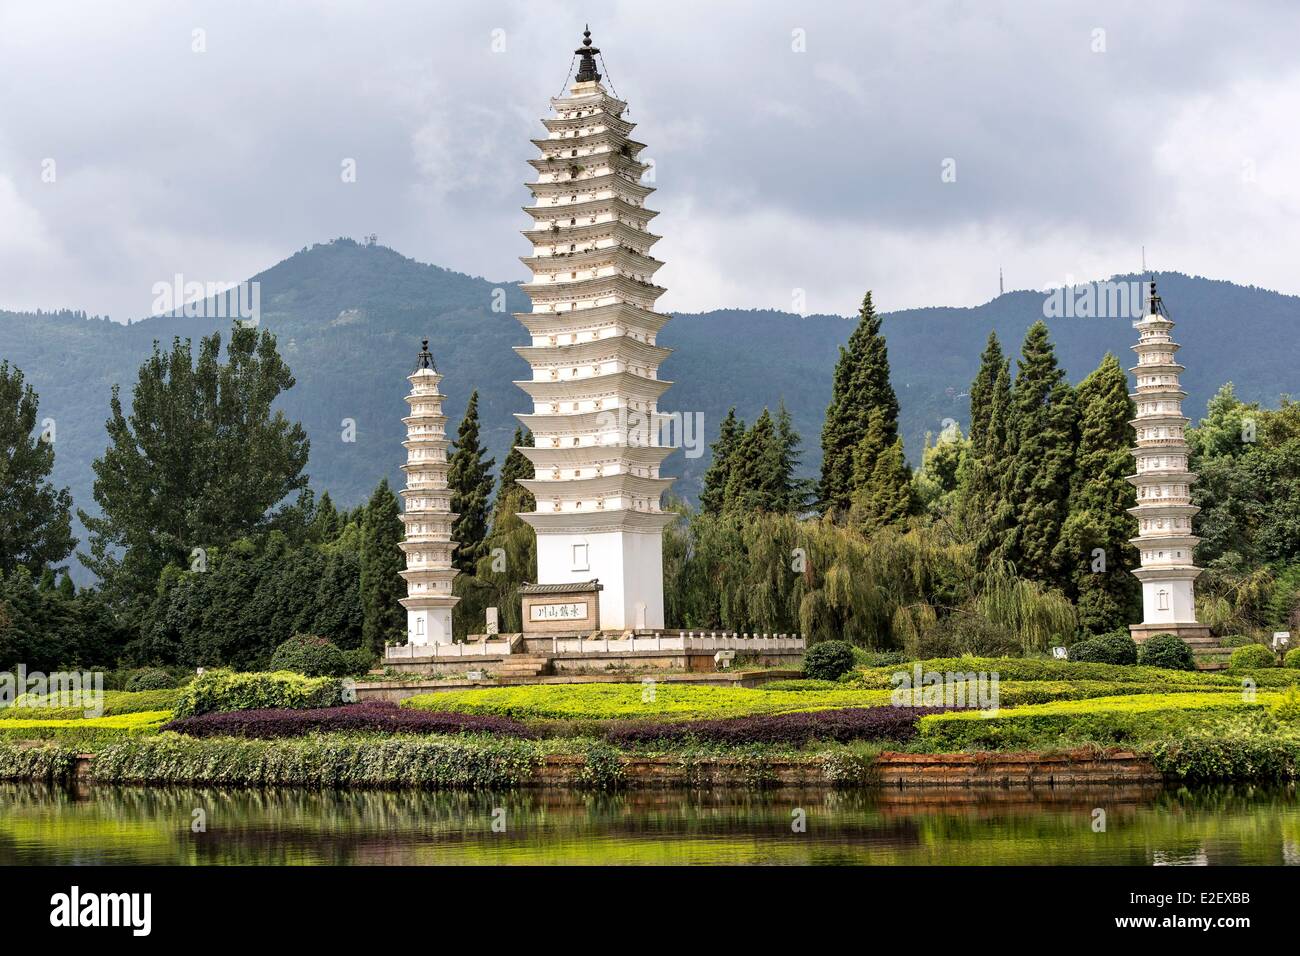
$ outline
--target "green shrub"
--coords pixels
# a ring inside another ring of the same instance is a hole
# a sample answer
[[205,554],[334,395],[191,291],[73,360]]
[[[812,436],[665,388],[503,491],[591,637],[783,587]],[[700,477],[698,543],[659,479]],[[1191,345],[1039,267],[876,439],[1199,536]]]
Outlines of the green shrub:
[[817,643],[808,648],[803,661],[803,672],[807,678],[834,681],[854,668],[853,647],[847,641],[829,640]]
[[1280,782],[1296,779],[1300,768],[1300,741],[1265,737],[1226,737],[1218,735],[1198,734],[1186,738],[1161,741],[1152,748],[1150,756],[1155,767],[1163,773],[1187,782],[1199,782],[1232,779]]
[[1237,635],[1227,635],[1219,638],[1220,645],[1226,648],[1235,648],[1258,643],[1254,638],[1249,635],[1235,634]]
[[271,658],[271,671],[291,671],[311,677],[336,677],[345,676],[347,664],[343,652],[334,644],[324,638],[305,634],[297,634],[277,647]]
[[301,709],[334,706],[342,702],[342,681],[331,677],[310,677],[290,672],[269,672],[237,673],[225,670],[213,670],[198,676],[183,692],[175,707],[176,717],[184,717],[213,712],[274,708]]
[[1300,690],[1292,686],[1285,693],[1281,699],[1270,710],[1271,715],[1277,720],[1286,723],[1300,723]]
[[1283,659],[1283,667],[1290,669],[1300,669],[1300,646],[1286,652]]
[[1259,644],[1249,644],[1238,648],[1232,652],[1229,662],[1229,671],[1233,673],[1275,667],[1277,662],[1275,653],[1269,648]]
[[156,734],[164,723],[171,718],[171,711],[155,711],[91,718],[69,719],[8,719],[0,722],[0,741],[55,741],[65,746],[78,749],[94,749],[136,736]]
[[124,690],[128,692],[161,690],[174,688],[178,682],[167,671],[161,668],[138,668],[129,674],[124,685]]
[[63,781],[71,778],[74,771],[77,752],[75,748],[46,745],[34,747],[19,747],[0,743],[0,779],[11,780],[30,780]]
[[1128,633],[1114,632],[1074,643],[1069,649],[1069,661],[1121,665],[1135,665],[1138,659],[1138,649],[1136,643]]
[[[92,716],[115,716],[150,711],[172,710],[183,691],[173,689],[135,692],[113,691],[103,691],[102,714]],[[48,696],[43,698],[24,695],[17,700],[13,706],[0,708],[0,726],[7,720],[72,720],[83,719],[88,716],[86,708],[81,706],[47,706],[48,702],[57,704]]]
[[377,659],[375,654],[369,648],[356,648],[342,651],[343,663],[342,676],[359,677],[365,676],[375,664]]
[[1182,640],[1175,635],[1167,633],[1160,633],[1149,638],[1140,646],[1138,660],[1141,665],[1166,669],[1187,671],[1194,670],[1194,659],[1190,647]]

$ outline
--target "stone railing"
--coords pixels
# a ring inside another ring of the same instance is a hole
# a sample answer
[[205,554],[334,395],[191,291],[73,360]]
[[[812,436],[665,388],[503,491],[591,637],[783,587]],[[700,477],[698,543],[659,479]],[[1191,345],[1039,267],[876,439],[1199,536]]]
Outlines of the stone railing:
[[760,634],[691,631],[636,636],[624,638],[552,638],[552,654],[611,654],[653,651],[714,652],[721,650],[733,650],[740,653],[770,651],[802,652],[806,650],[806,641],[802,635],[786,634]]
[[453,659],[479,657],[501,657],[511,654],[511,642],[503,640],[484,642],[416,645],[414,644],[392,645],[385,647],[385,661],[409,660],[435,658],[440,659]]

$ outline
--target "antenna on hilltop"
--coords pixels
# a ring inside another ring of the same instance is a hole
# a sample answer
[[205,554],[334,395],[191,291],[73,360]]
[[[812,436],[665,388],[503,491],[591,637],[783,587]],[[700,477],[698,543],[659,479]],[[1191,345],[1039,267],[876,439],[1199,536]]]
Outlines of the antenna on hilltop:
[[1004,290],[1003,271],[1001,265],[999,268],[999,295],[1004,294]]

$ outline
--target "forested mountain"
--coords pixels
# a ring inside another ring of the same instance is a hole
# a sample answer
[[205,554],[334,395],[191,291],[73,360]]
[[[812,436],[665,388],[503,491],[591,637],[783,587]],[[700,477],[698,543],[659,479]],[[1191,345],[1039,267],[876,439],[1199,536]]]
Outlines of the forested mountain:
[[[386,247],[338,240],[308,248],[258,275],[263,326],[273,331],[298,384],[281,399],[286,414],[303,422],[311,438],[310,483],[345,508],[362,503],[383,476],[400,486],[403,400],[421,338],[427,337],[444,380],[451,431],[477,388],[483,443],[499,465],[503,460],[526,396],[512,383],[529,369],[510,347],[526,343],[523,329],[509,314],[528,307],[515,283],[494,283],[411,260]],[[660,373],[675,383],[665,397],[664,411],[702,412],[706,447],[731,404],[746,422],[783,400],[804,440],[803,473],[814,476],[819,469],[821,424],[831,394],[831,371],[854,323],[837,316],[801,316],[775,311],[723,310],[700,315],[680,314],[666,328],[660,341],[676,350]],[[75,505],[93,511],[91,460],[104,452],[111,385],[121,382],[125,399],[154,340],[199,336],[230,327],[229,318],[153,317],[126,326],[73,313],[0,313],[0,357],[21,368],[40,395],[40,418],[53,418],[56,428],[55,482],[71,487]],[[1200,418],[1213,391],[1231,379],[1241,399],[1274,405],[1281,393],[1300,393],[1300,298],[1219,281],[1162,272],[1159,290],[1178,324],[1190,416]],[[927,431],[938,432],[949,418],[967,427],[969,387],[990,328],[996,329],[1009,354],[1016,354],[1026,329],[1044,314],[1042,292],[1010,292],[976,308],[930,308],[885,313],[883,322],[907,455],[916,463]],[[1128,319],[1049,318],[1058,357],[1073,382],[1093,370],[1108,349],[1128,367],[1134,335]],[[670,456],[665,473],[681,476],[673,492],[694,500],[709,458]],[[888,309],[886,290],[876,289],[876,308]]]

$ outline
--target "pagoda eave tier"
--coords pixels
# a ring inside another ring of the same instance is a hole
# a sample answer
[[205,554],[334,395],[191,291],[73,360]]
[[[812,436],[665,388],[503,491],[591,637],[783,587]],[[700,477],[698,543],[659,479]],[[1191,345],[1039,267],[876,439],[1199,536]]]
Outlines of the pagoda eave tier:
[[[660,414],[636,409],[630,409],[624,405],[612,405],[608,408],[583,412],[515,413],[516,419],[538,437],[585,438],[595,433],[609,430],[612,423],[622,422],[642,429],[657,425]],[[653,442],[647,442],[647,446],[653,446]]]
[[1180,483],[1191,484],[1197,481],[1198,475],[1188,472],[1183,471],[1179,472],[1144,472],[1137,474],[1125,476],[1125,480],[1136,486],[1172,483]]
[[647,468],[658,467],[674,449],[668,446],[642,445],[609,445],[601,444],[560,447],[516,446],[515,450],[524,455],[538,470],[552,468],[590,468],[598,466],[626,465]]
[[[654,187],[642,184],[639,180],[611,171],[588,177],[550,181],[537,181],[525,183],[535,199],[540,199],[593,192],[606,192],[642,199],[647,197],[655,191]],[[547,208],[554,209],[564,209],[566,205],[582,205],[580,201],[575,203],[557,204]]]
[[1201,507],[1190,504],[1175,504],[1171,503],[1165,504],[1149,503],[1126,509],[1127,513],[1137,518],[1166,517],[1191,517],[1199,513]]
[[[425,551],[434,546],[453,549],[460,543],[443,537],[432,537],[426,540],[414,541],[405,540],[399,543],[399,548],[406,553]],[[439,569],[419,565],[415,567],[425,571],[434,570],[443,570],[454,576],[456,569],[452,568]]]
[[598,221],[559,226],[546,226],[522,231],[522,235],[537,247],[559,242],[574,243],[587,242],[610,238],[640,247],[648,248],[658,241],[661,237],[642,228],[638,228],[620,219],[608,219]]
[[636,399],[649,402],[655,402],[674,383],[664,380],[647,378],[627,372],[613,373],[553,381],[520,380],[513,383],[523,390],[536,402],[571,402],[618,397]]
[[663,266],[663,262],[636,249],[621,245],[590,248],[573,252],[559,252],[552,254],[520,257],[520,261],[534,273],[577,271],[603,266],[617,268],[623,272],[652,275]]
[[577,301],[598,301],[602,299],[613,299],[606,305],[619,301],[628,301],[634,304],[647,303],[641,307],[652,309],[655,302],[666,292],[665,288],[622,275],[609,275],[592,278],[558,282],[529,283],[522,286],[523,291],[528,294],[536,306],[552,306],[556,304],[570,304]]
[[588,199],[581,202],[543,206],[524,206],[520,208],[537,222],[556,221],[556,230],[562,230],[567,226],[573,228],[584,224],[579,222],[565,223],[560,220],[586,219],[603,214],[609,214],[634,222],[647,223],[657,216],[658,212],[632,203],[621,197],[614,195],[607,197]]
[[533,337],[586,332],[595,333],[605,329],[634,330],[652,335],[657,334],[670,319],[668,314],[653,311],[630,302],[622,301],[594,306],[513,314]]
[[601,497],[620,494],[657,498],[672,485],[674,478],[653,478],[625,473],[579,478],[566,477],[559,479],[517,479],[517,483],[539,498],[551,499],[558,496],[563,500],[594,500]]
[[534,367],[561,367],[577,364],[586,364],[599,361],[630,361],[649,366],[658,366],[672,353],[672,349],[622,335],[591,339],[574,344],[549,346],[514,346],[514,350]]
[[603,511],[542,513],[538,512],[521,512],[518,516],[538,533],[592,533],[622,531],[649,533],[662,533],[663,529],[681,517],[674,512],[657,512],[620,509],[612,509]]
[[[636,125],[606,112],[600,111],[583,117],[544,117],[541,121],[548,132],[561,134],[548,139],[562,142],[577,138],[581,135],[590,135],[582,130],[598,131],[602,127],[621,136],[628,136]],[[575,136],[566,136],[570,133]]]

